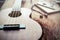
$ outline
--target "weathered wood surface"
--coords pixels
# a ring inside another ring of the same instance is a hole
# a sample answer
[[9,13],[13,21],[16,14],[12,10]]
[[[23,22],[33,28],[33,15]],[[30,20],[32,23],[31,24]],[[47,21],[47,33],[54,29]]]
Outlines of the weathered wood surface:
[[58,13],[53,14],[49,15],[48,14],[48,18],[42,17],[44,18],[40,18],[41,14],[38,13],[34,11],[32,13],[32,18],[38,22],[39,24],[40,22],[40,26],[41,25],[43,30],[43,34],[40,40],[60,40],[60,18],[59,15],[60,17],[60,12]]
[[[38,17],[38,20],[37,20],[40,24],[41,25],[42,25],[43,30],[43,34],[40,40],[60,40],[60,13],[55,14],[51,15],[49,15],[47,19],[45,18],[42,19],[40,18],[39,17],[40,14],[35,12],[33,12],[33,16],[34,14],[33,18],[37,19]],[[11,5],[10,8],[12,5],[11,3]],[[47,0],[47,1],[48,1],[49,0]],[[8,4],[7,3],[7,5],[8,5]],[[3,9],[4,9],[4,8],[3,7]]]

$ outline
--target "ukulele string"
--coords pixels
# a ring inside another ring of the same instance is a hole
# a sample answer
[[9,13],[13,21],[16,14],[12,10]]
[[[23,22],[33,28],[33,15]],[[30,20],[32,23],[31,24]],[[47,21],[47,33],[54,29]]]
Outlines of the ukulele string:
[[[17,8],[15,8],[15,12],[14,17],[16,17],[19,15]],[[15,20],[15,24],[17,20],[17,17]]]
[[14,8],[11,15],[12,15],[13,18],[14,14],[14,10],[15,12]]
[[16,12],[15,10],[15,18],[16,16],[17,10]]
[[[16,10],[15,13],[15,17],[19,16],[16,14],[18,14]],[[16,23],[17,19],[17,17],[15,20]]]
[[[18,15],[18,10],[15,10],[15,17],[19,16]],[[17,19],[17,17],[15,20],[16,23]]]
[[[16,17],[17,12],[16,8],[15,10],[14,17]],[[16,22],[16,18],[15,21],[13,22]]]
[[[12,12],[12,17],[14,17],[15,10],[13,11]],[[13,24],[15,20],[13,19],[11,21]]]
[[10,16],[7,23],[10,24],[11,24],[12,21],[11,18],[13,16],[13,14],[14,9],[12,9],[13,11],[10,12],[10,15],[11,17]]

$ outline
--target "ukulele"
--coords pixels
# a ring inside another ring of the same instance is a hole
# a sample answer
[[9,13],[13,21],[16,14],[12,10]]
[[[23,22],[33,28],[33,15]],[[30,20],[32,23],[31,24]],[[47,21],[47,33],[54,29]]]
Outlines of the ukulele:
[[[31,12],[31,10],[27,8],[21,8],[21,4],[22,0],[16,0],[12,8],[8,8],[0,11],[0,28],[4,28],[1,30],[0,31],[0,40],[37,40],[41,37],[42,33],[42,29],[40,25],[35,21],[30,18],[29,16]],[[20,28],[19,30],[17,29]],[[14,30],[13,31],[13,29],[14,29]],[[16,29],[16,30],[15,31],[15,29]]]

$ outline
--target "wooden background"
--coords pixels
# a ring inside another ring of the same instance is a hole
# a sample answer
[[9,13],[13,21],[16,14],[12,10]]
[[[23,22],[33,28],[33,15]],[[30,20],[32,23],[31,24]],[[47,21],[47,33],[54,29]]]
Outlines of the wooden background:
[[[43,19],[40,18],[40,14],[33,11],[31,17],[33,18],[31,19],[36,19],[37,23],[38,21],[42,27],[43,31],[43,35],[42,36],[39,40],[60,40],[60,12],[54,14],[48,15],[48,18],[43,17]],[[5,4],[2,6],[2,10],[3,9],[7,8],[12,7],[12,6],[14,2],[14,0],[7,0],[6,2],[5,0]],[[34,0],[32,1],[35,3],[38,1],[36,0],[37,1]],[[23,7],[27,7],[27,6],[26,6],[28,2],[24,4],[26,5]],[[30,8],[29,5],[28,5],[28,8]],[[52,0],[49,0],[50,1]],[[9,4],[9,5],[8,6],[8,4]],[[30,5],[31,5],[31,4],[30,3]],[[48,1],[48,0],[47,0],[47,1]]]

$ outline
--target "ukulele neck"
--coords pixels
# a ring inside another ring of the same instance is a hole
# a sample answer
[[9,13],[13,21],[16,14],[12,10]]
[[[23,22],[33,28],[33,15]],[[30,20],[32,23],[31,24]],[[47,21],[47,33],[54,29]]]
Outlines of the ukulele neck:
[[13,10],[11,11],[21,11],[21,6],[22,0],[15,0],[15,2],[13,6]]

